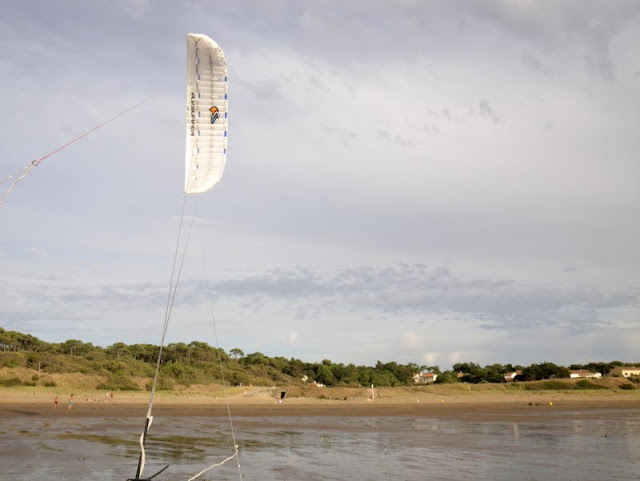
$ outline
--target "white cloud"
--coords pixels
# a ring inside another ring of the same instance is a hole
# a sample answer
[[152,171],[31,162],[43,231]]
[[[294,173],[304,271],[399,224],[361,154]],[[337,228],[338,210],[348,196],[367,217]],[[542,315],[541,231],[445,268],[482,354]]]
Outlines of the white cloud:
[[440,356],[438,353],[424,353],[423,356],[424,361],[431,365],[436,364],[437,360]]
[[298,341],[298,337],[297,333],[293,332],[291,332],[291,333],[287,335],[286,340],[287,343],[291,345],[296,344]]
[[463,360],[463,356],[461,352],[455,351],[454,352],[450,352],[447,357],[451,365],[461,362]]
[[403,344],[404,344],[409,348],[415,348],[420,346],[422,342],[421,341],[420,337],[413,333],[408,333],[404,335],[404,340]]

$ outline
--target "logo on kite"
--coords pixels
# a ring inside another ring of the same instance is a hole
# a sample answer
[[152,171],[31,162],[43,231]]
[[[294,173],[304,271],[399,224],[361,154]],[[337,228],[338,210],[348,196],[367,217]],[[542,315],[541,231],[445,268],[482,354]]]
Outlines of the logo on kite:
[[215,122],[219,117],[219,111],[217,107],[215,106],[214,106],[209,109],[211,113],[211,124],[214,124]]

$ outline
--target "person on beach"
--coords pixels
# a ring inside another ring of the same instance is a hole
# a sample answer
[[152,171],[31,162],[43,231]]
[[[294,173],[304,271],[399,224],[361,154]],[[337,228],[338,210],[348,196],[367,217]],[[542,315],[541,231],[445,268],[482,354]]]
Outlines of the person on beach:
[[68,405],[67,409],[70,410],[72,408],[73,404],[73,396],[75,395],[71,394],[70,399],[69,397]]
[[54,399],[54,408],[55,410],[58,406],[58,404],[59,400],[57,394]]

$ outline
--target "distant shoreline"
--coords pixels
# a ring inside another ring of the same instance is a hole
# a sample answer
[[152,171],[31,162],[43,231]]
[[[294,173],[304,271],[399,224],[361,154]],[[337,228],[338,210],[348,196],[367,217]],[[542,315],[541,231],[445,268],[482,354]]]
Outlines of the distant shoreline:
[[[210,417],[227,416],[227,402],[233,416],[244,417],[308,417],[331,416],[342,417],[383,416],[448,417],[460,419],[519,420],[533,415],[552,418],[560,413],[583,411],[605,413],[609,416],[622,416],[640,411],[640,390],[625,392],[601,391],[593,392],[538,391],[512,393],[508,392],[482,391],[462,394],[458,392],[442,393],[413,391],[401,388],[380,389],[380,396],[372,401],[362,396],[328,399],[333,394],[343,394],[344,390],[323,390],[323,397],[288,397],[281,403],[267,391],[259,391],[258,395],[233,394],[225,398],[204,394],[157,393],[154,404],[154,417]],[[59,394],[58,409],[53,408],[55,393],[39,390],[15,389],[0,389],[0,418],[15,417],[34,417],[57,418],[75,417],[118,418],[136,417],[145,418],[148,402],[148,392],[115,392],[113,398],[107,397],[104,392],[74,393],[73,409],[67,410],[68,395]]]

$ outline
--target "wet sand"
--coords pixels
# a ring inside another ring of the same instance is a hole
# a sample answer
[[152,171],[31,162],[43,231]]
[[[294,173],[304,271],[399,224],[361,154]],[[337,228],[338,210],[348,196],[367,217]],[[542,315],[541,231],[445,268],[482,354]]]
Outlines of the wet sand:
[[[636,454],[640,448],[640,391],[627,392],[569,393],[564,392],[443,394],[387,391],[373,401],[363,398],[343,399],[291,398],[279,403],[270,392],[253,396],[235,395],[225,399],[208,396],[160,393],[154,404],[154,424],[147,444],[150,475],[170,463],[168,474],[157,479],[186,479],[205,467],[230,456],[232,443],[226,403],[231,411],[245,478],[269,481],[304,479],[313,481],[391,479],[454,481],[533,479],[551,481],[559,478],[598,481],[605,479],[632,479],[639,467]],[[104,392],[75,396],[73,408],[66,410],[67,396],[59,395],[58,409],[53,409],[53,392],[0,391],[0,457],[6,477],[16,481],[92,478],[96,481],[126,479],[134,473],[139,454],[138,442],[148,403],[148,393],[115,393],[114,399],[107,399]],[[238,479],[235,463],[229,463],[216,472],[214,479]],[[509,452],[508,463],[503,454]]]
[[[206,417],[227,416],[227,402],[233,416],[250,417],[316,417],[321,416],[344,417],[410,416],[417,417],[448,417],[462,419],[473,419],[479,416],[483,419],[518,420],[534,414],[538,418],[560,412],[600,411],[599,416],[605,416],[608,411],[617,416],[626,411],[640,411],[640,395],[633,393],[601,393],[593,394],[550,392],[459,395],[430,395],[426,396],[392,395],[372,401],[366,399],[338,400],[303,398],[285,399],[281,404],[271,396],[246,397],[236,396],[225,399],[200,396],[184,396],[168,395],[155,398],[153,412],[156,417]],[[57,410],[53,406],[53,396],[46,393],[0,392],[0,418],[14,417],[73,418],[135,417],[144,418],[148,404],[148,395],[144,393],[116,393],[112,400],[95,396],[75,396],[73,409],[67,410],[67,397],[60,396]]]

